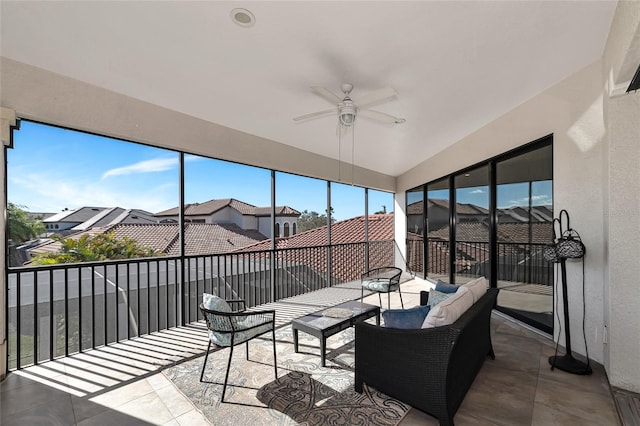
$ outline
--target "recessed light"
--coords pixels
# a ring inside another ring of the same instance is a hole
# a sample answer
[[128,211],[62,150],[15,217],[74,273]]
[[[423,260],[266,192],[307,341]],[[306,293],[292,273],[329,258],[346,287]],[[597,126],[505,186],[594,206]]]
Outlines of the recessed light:
[[472,176],[468,173],[465,173],[464,175],[465,177],[469,177]]
[[230,15],[234,23],[243,27],[252,27],[255,23],[255,17],[249,10],[242,8],[236,8],[231,11]]

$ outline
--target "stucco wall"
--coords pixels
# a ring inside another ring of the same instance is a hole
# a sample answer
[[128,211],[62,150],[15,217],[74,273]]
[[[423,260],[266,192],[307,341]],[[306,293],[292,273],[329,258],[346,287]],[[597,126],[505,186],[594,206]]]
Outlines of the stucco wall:
[[613,385],[640,393],[640,263],[637,259],[640,255],[640,91],[610,100],[609,107],[609,188],[608,207],[609,215],[608,232],[608,247],[609,265],[605,279],[608,283],[609,289],[608,300],[609,348],[607,361],[609,378]]
[[[571,214],[571,224],[582,236],[588,251],[585,261],[585,287],[586,313],[585,326],[589,356],[599,362],[603,363],[604,349],[602,341],[604,300],[603,273],[604,264],[603,247],[604,242],[603,217],[603,161],[605,126],[603,120],[603,88],[602,63],[598,61],[540,94],[428,160],[398,178],[398,193],[513,149],[551,133],[554,137],[554,206],[556,214],[563,208]],[[571,322],[572,347],[577,353],[586,354],[582,333],[583,292],[582,287],[582,262],[572,261],[567,264],[569,303]],[[556,339],[560,330],[556,316],[555,321]],[[396,214],[396,230],[400,225],[397,219],[404,214]],[[560,342],[564,344],[564,333],[560,333]],[[405,212],[402,204],[398,211]],[[558,313],[562,319],[561,305]],[[562,292],[557,288],[556,295]]]

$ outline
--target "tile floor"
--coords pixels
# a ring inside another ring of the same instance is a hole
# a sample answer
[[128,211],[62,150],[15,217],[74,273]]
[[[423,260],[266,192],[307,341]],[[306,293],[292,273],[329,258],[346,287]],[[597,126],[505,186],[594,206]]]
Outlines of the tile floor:
[[[5,426],[18,425],[205,425],[210,424],[160,371],[162,367],[183,359],[201,355],[206,347],[205,326],[199,322],[188,326],[164,331],[12,372],[0,385],[0,424]],[[553,342],[495,314],[492,320],[492,334],[497,360],[487,360],[455,417],[456,425],[620,425],[604,370],[596,365],[592,376],[577,376],[557,370],[551,372],[547,360],[554,350]],[[413,408],[399,425],[404,426],[439,424],[435,419]],[[402,285],[405,307],[418,305],[420,286],[412,281]],[[391,302],[393,307],[401,305],[395,293]],[[370,297],[370,303],[379,303],[376,295]],[[300,312],[292,309],[292,316]]]

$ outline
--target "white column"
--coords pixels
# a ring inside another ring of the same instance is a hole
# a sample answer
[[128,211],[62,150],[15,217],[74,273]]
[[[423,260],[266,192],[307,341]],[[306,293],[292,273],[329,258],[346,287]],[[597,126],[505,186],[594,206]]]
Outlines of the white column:
[[[7,289],[6,290],[5,272],[7,256],[6,249],[6,237],[5,233],[6,221],[6,203],[2,201],[2,207],[0,217],[0,264],[3,270],[0,274],[0,380],[4,379],[7,373],[7,366],[6,362],[7,356],[7,337],[5,332],[6,328],[6,302],[5,297]],[[5,189],[5,146],[10,146],[11,142],[11,128],[16,125],[16,120],[15,111],[7,108],[0,108],[0,134],[2,145],[0,152],[0,185]]]

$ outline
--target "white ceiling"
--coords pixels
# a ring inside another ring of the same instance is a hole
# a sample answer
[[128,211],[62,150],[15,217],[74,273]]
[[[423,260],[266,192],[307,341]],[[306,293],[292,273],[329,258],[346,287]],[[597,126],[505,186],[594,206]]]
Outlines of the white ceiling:
[[[338,93],[341,82],[353,83],[353,100],[388,85],[398,90],[397,100],[372,108],[407,119],[403,125],[386,125],[360,118],[355,127],[355,164],[396,177],[511,109],[601,57],[616,5],[616,1],[474,1],[284,2],[177,2],[17,2],[1,1],[1,55],[180,112],[329,157],[338,158],[335,116],[294,124],[293,117],[332,107],[326,101],[310,92],[310,86],[324,86]],[[242,28],[231,21],[230,11],[238,6],[251,10],[257,19],[253,28]],[[351,161],[351,147],[346,143],[340,158]]]

